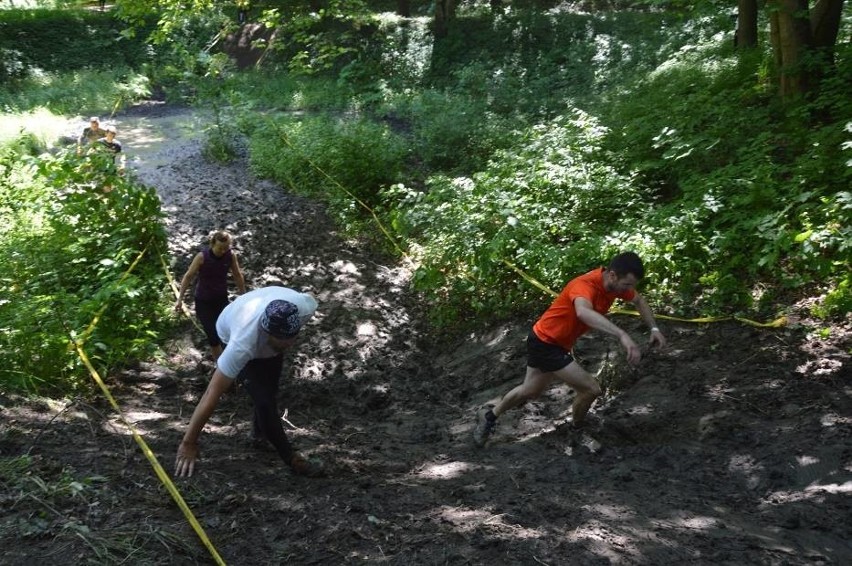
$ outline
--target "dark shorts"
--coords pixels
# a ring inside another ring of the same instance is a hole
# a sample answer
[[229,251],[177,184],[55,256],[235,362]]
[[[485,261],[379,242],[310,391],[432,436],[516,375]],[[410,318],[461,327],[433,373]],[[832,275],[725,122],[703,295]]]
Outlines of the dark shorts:
[[216,331],[216,322],[219,316],[229,303],[228,295],[210,300],[195,298],[195,306],[196,314],[203,329],[206,335],[210,346],[216,346],[222,343]]
[[567,366],[574,361],[571,353],[559,346],[545,342],[539,339],[534,331],[530,331],[527,340],[527,365],[545,372],[551,372],[559,370]]

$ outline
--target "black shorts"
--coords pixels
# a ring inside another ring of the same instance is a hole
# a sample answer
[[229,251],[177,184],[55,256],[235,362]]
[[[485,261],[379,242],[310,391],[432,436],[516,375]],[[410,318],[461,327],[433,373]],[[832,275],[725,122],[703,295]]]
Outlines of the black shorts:
[[210,346],[216,346],[222,343],[216,331],[216,323],[219,316],[229,303],[228,295],[209,300],[195,298],[195,306],[196,314],[203,329],[206,335]]
[[556,371],[568,366],[573,360],[572,354],[560,346],[548,343],[540,340],[534,331],[530,331],[527,340],[527,365],[531,367],[539,369],[545,372],[551,372]]

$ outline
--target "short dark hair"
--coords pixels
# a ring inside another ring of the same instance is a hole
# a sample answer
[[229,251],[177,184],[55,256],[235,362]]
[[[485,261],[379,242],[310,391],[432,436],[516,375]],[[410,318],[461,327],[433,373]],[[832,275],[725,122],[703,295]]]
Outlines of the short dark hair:
[[615,272],[618,277],[621,278],[629,274],[633,274],[637,280],[641,280],[644,276],[644,267],[642,261],[636,253],[632,252],[624,252],[615,256],[611,261],[608,268],[611,271]]

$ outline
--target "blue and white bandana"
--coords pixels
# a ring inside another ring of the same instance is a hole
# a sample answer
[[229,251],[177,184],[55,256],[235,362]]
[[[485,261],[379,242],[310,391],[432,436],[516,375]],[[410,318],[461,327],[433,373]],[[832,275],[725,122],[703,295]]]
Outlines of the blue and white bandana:
[[293,337],[297,335],[301,327],[301,321],[298,309],[293,303],[283,300],[273,300],[267,306],[260,322],[261,327],[273,337],[285,339]]

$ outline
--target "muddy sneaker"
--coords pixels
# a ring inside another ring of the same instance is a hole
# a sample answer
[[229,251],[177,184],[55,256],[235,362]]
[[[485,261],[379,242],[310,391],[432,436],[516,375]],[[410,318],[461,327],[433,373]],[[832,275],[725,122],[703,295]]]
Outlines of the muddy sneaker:
[[591,432],[600,430],[603,426],[603,421],[600,417],[593,413],[589,412],[585,416],[581,422],[574,422],[573,419],[566,424],[575,430],[581,430]]
[[473,439],[475,444],[479,447],[483,447],[496,427],[496,417],[493,413],[490,407],[478,413],[476,426],[473,432]]
[[295,474],[313,478],[317,477],[321,477],[325,475],[325,471],[321,462],[315,459],[307,459],[297,453],[292,456],[290,463],[290,467]]
[[255,450],[263,451],[267,452],[274,451],[273,446],[264,438],[260,436],[256,436],[252,434],[248,439],[248,443],[249,447]]

